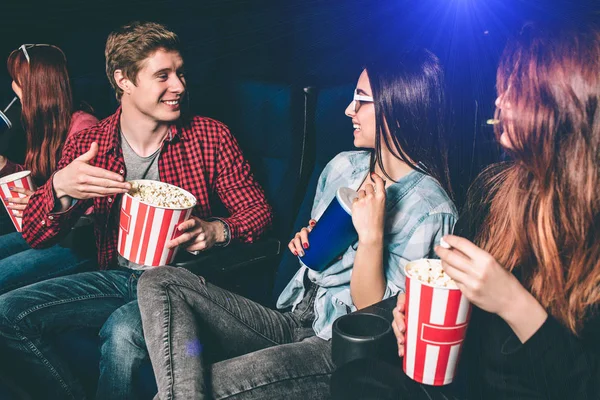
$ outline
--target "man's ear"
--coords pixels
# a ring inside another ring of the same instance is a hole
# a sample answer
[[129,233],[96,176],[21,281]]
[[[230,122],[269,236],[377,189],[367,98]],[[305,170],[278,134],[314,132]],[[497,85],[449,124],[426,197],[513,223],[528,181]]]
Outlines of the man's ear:
[[125,75],[121,69],[117,69],[116,71],[115,69],[113,76],[118,87],[125,93],[129,94],[131,91],[131,87],[133,84]]

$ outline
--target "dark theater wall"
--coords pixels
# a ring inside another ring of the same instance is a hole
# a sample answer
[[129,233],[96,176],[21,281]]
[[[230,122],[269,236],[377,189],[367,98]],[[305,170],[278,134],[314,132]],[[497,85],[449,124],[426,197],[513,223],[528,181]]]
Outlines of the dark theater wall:
[[[371,54],[386,49],[399,49],[415,44],[429,47],[439,56],[445,66],[455,120],[451,127],[450,160],[459,203],[469,183],[485,165],[498,159],[500,152],[494,142],[492,128],[484,122],[493,115],[495,68],[506,38],[528,19],[575,18],[594,17],[597,6],[595,1],[509,0],[167,0],[106,0],[102,1],[68,0],[38,1],[3,0],[0,6],[0,57],[2,66],[9,53],[23,43],[55,43],[67,53],[77,96],[91,103],[100,117],[110,114],[117,105],[104,73],[104,41],[111,30],[131,20],[153,20],[165,23],[180,35],[183,45],[192,111],[217,118],[224,117],[231,102],[226,86],[234,80],[249,79],[294,85],[313,85],[320,88],[354,83],[364,61]],[[13,95],[5,68],[0,66],[0,104],[7,104]]]

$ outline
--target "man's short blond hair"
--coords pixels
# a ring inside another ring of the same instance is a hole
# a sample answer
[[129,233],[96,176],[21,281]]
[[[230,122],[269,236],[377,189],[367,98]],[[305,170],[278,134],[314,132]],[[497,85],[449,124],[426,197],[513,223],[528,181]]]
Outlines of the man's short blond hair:
[[124,26],[113,32],[108,36],[105,49],[106,69],[106,73],[109,80],[115,91],[117,99],[120,100],[123,94],[122,89],[118,86],[114,76],[114,72],[120,69],[125,77],[136,84],[137,75],[142,66],[143,61],[150,56],[156,51],[160,49],[180,52],[180,44],[177,35],[162,24],[151,22],[134,22]]

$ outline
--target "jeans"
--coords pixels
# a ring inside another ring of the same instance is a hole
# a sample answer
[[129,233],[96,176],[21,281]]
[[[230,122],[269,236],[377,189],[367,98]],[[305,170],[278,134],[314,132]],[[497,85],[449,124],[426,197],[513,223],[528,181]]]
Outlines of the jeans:
[[103,355],[109,357],[101,362],[101,379],[98,385],[98,399],[116,398],[111,392],[120,393],[120,385],[132,386],[122,381],[130,375],[121,376],[124,368],[120,363],[126,364],[140,355],[136,351],[124,353],[118,343],[123,336],[131,336],[130,327],[139,326],[139,312],[136,305],[137,282],[142,271],[119,270],[88,272],[51,279],[12,291],[0,296],[0,344],[3,351],[9,353],[2,359],[11,361],[3,364],[4,372],[23,387],[31,391],[34,398],[63,399],[81,399],[85,397],[83,389],[74,374],[53,344],[52,337],[62,332],[84,328],[103,328],[101,333]]
[[334,368],[331,358],[331,343],[316,336],[313,331],[315,286],[311,286],[303,300],[294,312],[282,313],[268,308],[206,282],[201,278],[182,268],[163,267],[148,271],[141,277],[138,287],[138,296],[146,340],[158,385],[158,399],[261,399],[322,399],[328,397],[330,376]]
[[109,318],[103,326],[100,332],[101,345],[100,372],[96,396],[96,400],[128,400],[135,399],[139,396],[134,390],[134,384],[135,372],[139,371],[140,367],[144,361],[148,360],[148,353],[146,348],[138,302],[134,300],[124,305],[111,314]]
[[57,245],[44,249],[32,249],[18,232],[14,232],[0,236],[0,295],[12,290],[48,279],[71,274],[88,270],[94,265],[94,261],[76,253],[71,249]]

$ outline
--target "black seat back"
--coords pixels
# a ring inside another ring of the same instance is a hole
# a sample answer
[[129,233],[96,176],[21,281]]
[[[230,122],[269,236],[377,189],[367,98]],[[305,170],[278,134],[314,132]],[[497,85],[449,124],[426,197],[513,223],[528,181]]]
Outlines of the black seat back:
[[307,93],[301,86],[277,83],[256,81],[237,81],[232,84],[229,97],[228,110],[223,122],[227,124],[238,141],[252,167],[255,176],[265,191],[268,201],[272,205],[274,213],[273,235],[279,239],[288,235],[298,205],[295,201],[300,180],[307,134],[306,111]]
[[[352,99],[355,83],[318,89],[316,103],[314,136],[308,139],[314,153],[314,164],[308,173],[302,179],[306,182],[305,188],[300,195],[302,199],[291,233],[297,232],[309,222],[318,179],[323,169],[334,156],[343,151],[353,150],[353,137],[351,119],[344,115],[344,111]],[[287,244],[291,238],[290,234],[282,243],[283,251],[282,258],[277,270],[273,292],[273,302],[277,299],[284,288],[299,268],[298,259],[287,250]]]

